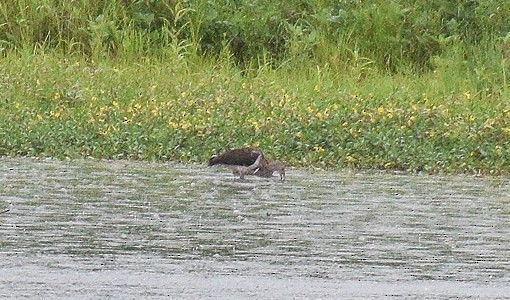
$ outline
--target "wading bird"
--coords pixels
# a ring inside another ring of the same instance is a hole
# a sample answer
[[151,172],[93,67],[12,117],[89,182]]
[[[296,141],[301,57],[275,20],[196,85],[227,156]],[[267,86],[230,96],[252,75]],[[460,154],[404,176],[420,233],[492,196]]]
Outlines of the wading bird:
[[243,180],[245,175],[254,175],[262,177],[272,177],[274,172],[278,172],[280,176],[280,180],[285,180],[285,167],[280,161],[269,162],[265,159],[261,150],[247,147],[248,148],[241,148],[229,150],[222,154],[217,156],[213,156],[209,161],[209,166],[218,165],[223,165],[232,170],[233,174],[240,175]]

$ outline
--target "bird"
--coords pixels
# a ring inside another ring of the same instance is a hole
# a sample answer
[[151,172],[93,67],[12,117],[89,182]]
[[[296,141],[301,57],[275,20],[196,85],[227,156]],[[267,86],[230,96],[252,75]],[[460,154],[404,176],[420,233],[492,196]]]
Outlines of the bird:
[[278,161],[268,162],[265,158],[263,153],[260,149],[248,147],[242,148],[232,149],[227,151],[220,155],[210,158],[208,164],[209,166],[218,165],[223,165],[232,170],[234,175],[239,175],[240,179],[244,179],[245,175],[254,175],[267,178],[272,177],[274,172],[278,172],[280,176],[280,180],[285,180],[285,165]]

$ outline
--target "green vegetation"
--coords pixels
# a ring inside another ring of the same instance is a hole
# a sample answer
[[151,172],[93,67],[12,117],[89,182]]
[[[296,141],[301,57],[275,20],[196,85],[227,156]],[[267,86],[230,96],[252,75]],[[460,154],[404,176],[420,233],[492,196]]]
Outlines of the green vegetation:
[[510,63],[510,4],[505,1],[315,1],[119,1],[90,0],[84,1],[16,0],[9,4],[0,4],[0,155],[21,156],[81,157],[157,160],[204,161],[212,154],[229,147],[252,145],[265,149],[269,154],[295,166],[342,167],[457,173],[510,174],[510,95],[507,85]]

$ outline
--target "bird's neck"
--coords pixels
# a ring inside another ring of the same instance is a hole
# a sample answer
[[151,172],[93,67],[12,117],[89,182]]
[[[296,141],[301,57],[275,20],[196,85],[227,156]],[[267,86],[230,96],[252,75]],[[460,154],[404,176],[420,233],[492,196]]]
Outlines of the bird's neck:
[[280,165],[278,162],[272,162],[267,164],[267,169],[272,170],[270,171],[275,171],[279,169]]

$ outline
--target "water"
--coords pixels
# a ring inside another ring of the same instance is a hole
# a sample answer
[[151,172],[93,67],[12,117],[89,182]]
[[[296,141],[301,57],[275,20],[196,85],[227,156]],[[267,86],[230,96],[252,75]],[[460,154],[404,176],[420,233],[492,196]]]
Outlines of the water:
[[87,299],[278,299],[447,299],[510,299],[510,185],[505,177],[488,178],[465,176],[398,175],[375,172],[334,172],[290,169],[285,182],[255,177],[240,181],[223,169],[204,166],[117,161],[62,161],[19,158],[0,158],[0,298]]

